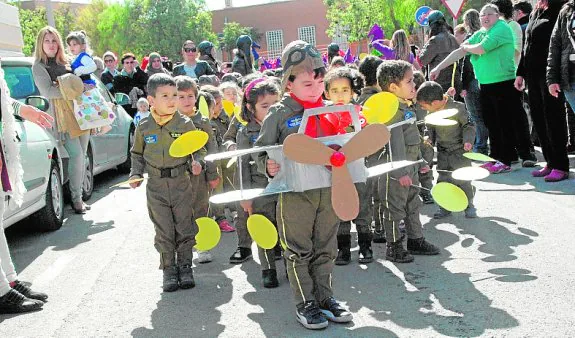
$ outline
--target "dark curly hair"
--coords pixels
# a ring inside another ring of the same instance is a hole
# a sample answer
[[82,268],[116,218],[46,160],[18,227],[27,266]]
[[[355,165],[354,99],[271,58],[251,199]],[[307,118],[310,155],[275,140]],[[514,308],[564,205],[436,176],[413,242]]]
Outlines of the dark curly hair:
[[359,67],[359,72],[364,76],[365,80],[365,86],[373,86],[377,85],[377,68],[383,61],[382,59],[373,55],[368,55],[360,62]]
[[425,81],[420,87],[417,92],[416,99],[418,103],[423,103],[430,104],[434,101],[438,101],[444,99],[444,94],[442,86],[438,83],[433,81]]
[[497,6],[502,16],[507,20],[511,19],[513,15],[513,4],[511,0],[491,0],[490,3]]
[[384,60],[378,68],[377,73],[378,84],[383,91],[389,91],[389,88],[392,83],[399,85],[404,78],[406,73],[410,70],[412,70],[412,65],[406,61],[400,60]]
[[348,67],[340,67],[328,71],[324,79],[325,91],[328,92],[331,84],[335,80],[344,78],[349,80],[351,89],[355,93],[359,95],[361,93],[361,89],[364,87],[365,81],[363,75],[359,71],[352,69]]
[[[251,88],[249,92],[245,93],[242,98],[242,107],[241,116],[244,121],[250,121],[254,117],[255,111],[255,106],[260,98],[269,95],[278,95],[279,97],[280,91],[279,86],[271,79],[266,79],[256,84]],[[248,107],[248,104],[252,109],[251,111]]]

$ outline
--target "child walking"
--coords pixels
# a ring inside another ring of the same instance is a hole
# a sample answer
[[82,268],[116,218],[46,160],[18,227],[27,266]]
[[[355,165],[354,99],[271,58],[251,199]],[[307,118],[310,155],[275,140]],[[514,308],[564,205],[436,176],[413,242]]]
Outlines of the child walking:
[[[428,171],[430,167],[417,165],[395,170],[379,177],[379,192],[383,207],[385,236],[387,244],[386,259],[390,261],[401,263],[413,262],[413,255],[434,255],[439,254],[439,249],[425,240],[420,219],[420,213],[421,201],[419,197],[418,181],[418,171]],[[412,65],[407,62],[399,60],[386,60],[379,66],[377,75],[379,87],[384,91],[394,94],[400,101],[398,110],[389,123],[389,125],[416,117],[411,101],[416,96]],[[391,129],[391,140],[383,156],[386,162],[403,160],[416,161],[421,159],[420,144],[420,135],[416,124],[409,124]],[[403,238],[400,233],[399,224],[404,219],[407,233],[407,251],[403,246]]]
[[[465,104],[455,101],[450,97],[444,94],[441,87],[437,82],[429,81],[422,84],[417,93],[417,98],[418,104],[423,108],[431,113],[441,110],[448,109],[457,109],[457,114],[449,119],[456,121],[457,124],[450,126],[437,126],[429,125],[430,133],[430,144],[436,143],[438,152],[437,156],[438,182],[447,182],[455,184],[464,191],[469,201],[469,205],[465,211],[466,218],[476,218],[477,216],[473,201],[474,192],[470,181],[465,181],[453,180],[449,171],[471,166],[471,160],[464,157],[463,153],[471,151],[473,147],[473,143],[475,139],[475,128],[469,117]],[[438,211],[434,214],[434,218],[439,219],[449,216],[452,212],[440,207]]]
[[[193,221],[193,212],[189,205],[194,195],[189,175],[193,156],[175,158],[169,155],[169,149],[174,140],[186,132],[196,129],[192,121],[177,112],[177,95],[176,84],[173,78],[165,74],[153,74],[147,84],[148,100],[151,105],[151,116],[143,119],[136,128],[134,145],[131,150],[131,166],[130,179],[142,178],[145,170],[149,176],[146,187],[148,212],[156,233],[154,244],[160,255],[160,267],[163,271],[163,291],[168,292],[175,291],[179,288],[187,289],[195,286],[192,268],[192,253],[197,227]],[[138,188],[142,182],[130,183],[132,188]]]
[[[337,246],[336,237],[339,220],[333,209],[331,201],[331,187],[298,192],[280,193],[277,208],[277,216],[280,240],[285,248],[284,256],[287,261],[288,278],[297,305],[296,318],[307,329],[321,329],[328,326],[328,319],[335,322],[348,322],[352,320],[352,314],[341,306],[333,297],[332,282],[333,261],[336,257]],[[298,40],[288,44],[283,51],[281,60],[284,70],[282,89],[290,92],[283,96],[280,102],[272,107],[264,120],[255,146],[263,146],[283,143],[286,137],[297,132],[301,124],[304,110],[325,106],[322,97],[324,89],[323,80],[326,72],[321,55],[317,49],[308,43]],[[326,136],[328,119],[320,117],[308,119],[308,126],[305,132],[309,137]],[[276,176],[281,169],[278,163],[268,158],[267,153],[261,153],[257,159],[260,172],[270,177]]]

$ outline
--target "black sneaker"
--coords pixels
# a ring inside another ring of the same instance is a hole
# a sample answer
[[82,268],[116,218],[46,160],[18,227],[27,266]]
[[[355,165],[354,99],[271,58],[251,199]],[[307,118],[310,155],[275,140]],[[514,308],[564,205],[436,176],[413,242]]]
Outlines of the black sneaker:
[[195,287],[195,281],[193,275],[193,270],[191,265],[186,264],[186,265],[179,266],[179,287],[183,289],[189,289]]
[[239,264],[251,258],[252,256],[252,252],[250,248],[248,248],[238,247],[234,253],[230,258],[229,260],[231,264]]
[[465,217],[468,218],[475,218],[479,217],[477,215],[476,208],[473,206],[467,206],[469,207],[465,209]]
[[275,269],[268,269],[262,271],[263,286],[266,288],[275,288],[279,286],[279,282],[277,278],[277,273]]
[[42,301],[28,298],[23,295],[19,292],[11,288],[7,293],[0,298],[0,314],[24,313],[25,312],[35,311],[41,309],[44,304]]
[[46,302],[48,298],[48,297],[49,296],[44,293],[34,291],[26,284],[28,283],[24,283],[21,281],[15,281],[15,286],[12,288],[17,291],[27,298],[38,300],[44,302]]
[[423,203],[426,204],[433,204],[434,202],[434,200],[430,193],[426,191],[426,192],[419,193]]
[[435,214],[434,212],[433,218],[436,219],[442,219],[447,217],[451,215],[452,213],[449,211],[440,207],[438,211]]
[[378,232],[380,231],[374,231],[372,242],[373,240],[373,243],[386,243],[386,240],[384,231]]
[[178,279],[178,270],[177,266],[170,266],[163,269],[163,291],[166,292],[171,292],[175,291],[179,288]]
[[361,243],[359,247],[359,255],[358,262],[361,263],[371,263],[373,260],[373,252],[370,244],[365,244]]
[[440,253],[440,249],[430,243],[426,241],[424,237],[417,239],[409,239],[408,237],[407,244],[407,249],[411,255],[436,255]]
[[324,316],[330,321],[341,323],[346,323],[352,321],[353,317],[351,313],[347,310],[342,307],[333,297],[329,297],[320,305],[320,309]]
[[351,261],[351,256],[350,249],[348,248],[343,248],[339,250],[338,251],[337,257],[335,261],[335,265],[348,265]]
[[531,155],[523,159],[522,160],[522,167],[535,167],[535,166],[537,163],[537,157],[533,154],[529,154]]
[[279,244],[274,247],[275,260],[281,260],[283,258],[283,254],[282,249],[280,244],[278,243]]
[[403,244],[401,239],[399,241],[387,244],[386,255],[386,259],[389,261],[399,263],[408,263],[413,261],[414,257],[408,252],[404,249]]
[[324,316],[318,306],[316,301],[312,300],[301,303],[297,305],[296,316],[297,320],[307,329],[314,329],[314,330],[326,328],[328,325],[328,320]]

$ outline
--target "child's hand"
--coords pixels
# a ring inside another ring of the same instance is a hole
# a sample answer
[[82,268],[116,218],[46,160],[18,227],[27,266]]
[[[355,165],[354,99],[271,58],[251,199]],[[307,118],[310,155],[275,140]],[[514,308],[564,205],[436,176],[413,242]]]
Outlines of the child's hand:
[[250,215],[252,215],[253,211],[253,201],[251,200],[247,200],[243,201],[240,201],[240,205],[243,209],[246,212]]
[[429,74],[429,77],[430,81],[435,81],[438,77],[441,71],[436,68],[434,68],[434,70],[433,68]]
[[219,177],[214,180],[208,182],[209,185],[212,190],[216,188],[219,185],[220,179]]
[[454,87],[450,87],[447,91],[447,95],[451,96],[453,98],[456,94],[456,89]]
[[[142,183],[144,181],[137,181],[139,182],[134,182],[130,183],[130,187],[133,189],[135,189],[139,187]],[[135,177],[131,177],[130,180],[139,178],[139,176],[133,176]]]
[[275,161],[270,159],[268,159],[266,164],[266,168],[269,176],[272,177],[276,176],[280,169],[280,165]]
[[469,143],[465,143],[463,148],[464,148],[465,151],[471,151],[473,146],[473,145]]
[[195,176],[201,175],[200,174],[202,170],[202,167],[200,163],[194,160],[191,165],[192,173]]
[[425,174],[429,172],[430,170],[430,169],[429,165],[426,165],[422,167],[419,172],[423,174]]
[[406,176],[403,176],[398,180],[401,186],[404,187],[408,187],[412,185],[413,183],[411,178],[408,175],[404,175]]

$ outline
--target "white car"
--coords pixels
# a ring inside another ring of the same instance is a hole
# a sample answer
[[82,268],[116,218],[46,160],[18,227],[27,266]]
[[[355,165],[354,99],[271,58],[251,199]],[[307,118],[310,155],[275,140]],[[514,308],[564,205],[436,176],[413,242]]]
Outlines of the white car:
[[[8,204],[4,217],[4,227],[7,227],[30,215],[36,218],[34,223],[37,228],[43,230],[56,230],[61,227],[63,219],[64,191],[63,187],[68,180],[68,155],[62,144],[51,134],[55,131],[44,130],[30,122],[17,119],[24,175],[24,183],[28,190],[22,207],[14,210]],[[117,168],[124,173],[130,170],[130,149],[133,142],[134,125],[132,119],[120,105],[127,103],[127,96],[118,94],[119,103],[115,99],[101,82],[93,76],[104,99],[112,104],[117,117],[112,125],[112,130],[101,136],[91,136],[86,157],[86,175],[83,186],[83,199],[87,200],[91,197],[94,186],[93,176],[110,169]],[[2,67],[13,98],[45,110],[50,108],[47,100],[39,96],[39,91],[35,85],[31,68],[34,59],[23,57],[3,57]]]

